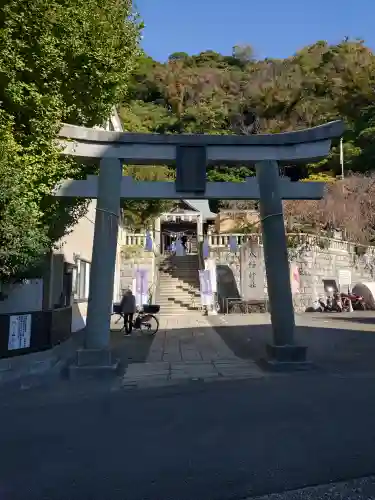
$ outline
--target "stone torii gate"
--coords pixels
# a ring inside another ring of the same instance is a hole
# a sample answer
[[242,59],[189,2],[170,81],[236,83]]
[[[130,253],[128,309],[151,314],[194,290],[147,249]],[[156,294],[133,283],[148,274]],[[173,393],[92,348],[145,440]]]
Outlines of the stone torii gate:
[[[294,336],[295,324],[290,279],[286,237],[281,200],[322,199],[325,184],[313,182],[295,182],[279,177],[279,164],[304,163],[312,162],[326,157],[330,149],[332,139],[342,136],[344,128],[341,120],[312,128],[294,132],[246,136],[172,135],[146,134],[111,132],[69,125],[64,125],[59,135],[64,154],[77,157],[78,161],[100,161],[99,176],[88,176],[86,180],[67,180],[57,187],[54,194],[59,197],[76,197],[97,199],[97,204],[91,269],[85,345],[78,353],[77,366],[85,370],[97,368],[111,370],[117,366],[110,353],[110,317],[112,304],[119,216],[121,199],[246,199],[259,200],[271,318],[273,331],[273,343],[267,346],[268,359],[270,363],[296,365],[306,361],[306,347],[295,345]],[[123,175],[122,163],[142,165],[176,164],[176,182],[156,182],[136,181]],[[206,165],[252,165],[256,164],[256,178],[249,178],[243,183],[206,182]]]

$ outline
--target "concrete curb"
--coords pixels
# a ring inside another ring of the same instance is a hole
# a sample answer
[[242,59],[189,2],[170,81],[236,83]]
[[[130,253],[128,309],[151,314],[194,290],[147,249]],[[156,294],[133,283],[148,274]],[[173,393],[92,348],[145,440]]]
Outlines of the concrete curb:
[[259,369],[255,363],[247,361],[229,359],[206,362],[202,361],[182,362],[177,362],[173,363],[167,362],[142,363],[129,365],[122,379],[121,386],[124,389],[137,389],[203,383],[209,383],[221,381],[257,379],[263,379],[267,377],[267,374]]
[[70,339],[48,350],[13,357],[0,360],[0,384],[15,381],[23,377],[43,374],[54,369],[58,371],[63,368],[64,364],[75,355],[75,351],[82,346],[84,338],[84,329],[74,333]]

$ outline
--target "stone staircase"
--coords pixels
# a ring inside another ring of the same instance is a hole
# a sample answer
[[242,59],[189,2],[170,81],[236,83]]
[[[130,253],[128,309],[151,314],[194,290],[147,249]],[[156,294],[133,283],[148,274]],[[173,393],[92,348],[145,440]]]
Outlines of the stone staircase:
[[179,257],[175,256],[168,256],[161,258],[159,266],[158,301],[161,315],[184,315],[194,313],[200,310],[200,297],[198,268],[199,270],[198,255],[190,254],[188,255]]

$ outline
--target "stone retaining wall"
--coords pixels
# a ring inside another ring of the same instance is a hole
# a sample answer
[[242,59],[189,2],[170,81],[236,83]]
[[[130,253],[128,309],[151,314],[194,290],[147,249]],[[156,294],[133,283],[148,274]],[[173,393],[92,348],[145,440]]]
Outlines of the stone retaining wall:
[[375,260],[372,251],[360,256],[352,251],[330,249],[317,249],[307,250],[291,259],[298,265],[300,277],[300,293],[295,295],[295,304],[297,310],[304,310],[311,305],[315,299],[324,294],[323,280],[328,279],[334,279],[338,284],[338,278],[340,270],[347,270],[351,272],[352,278],[352,286],[360,282],[367,281],[373,281],[375,277]]
[[[364,255],[357,255],[355,245],[338,240],[331,240],[324,238],[326,248],[322,248],[316,244],[302,244],[289,250],[290,262],[297,264],[300,277],[299,293],[294,294],[295,311],[305,311],[320,295],[324,295],[324,289],[323,280],[332,279],[338,283],[339,270],[350,270],[352,277],[352,286],[362,281],[375,281],[375,247],[369,247]],[[210,247],[210,257],[215,259],[218,267],[218,293],[223,297],[245,296],[247,291],[243,290],[244,284],[243,273],[248,272],[248,259],[244,258],[244,254],[239,251],[235,253],[230,252],[228,248],[214,248]],[[258,287],[259,300],[267,297],[267,287],[264,260],[261,252],[261,265],[258,270],[264,274],[264,290]]]

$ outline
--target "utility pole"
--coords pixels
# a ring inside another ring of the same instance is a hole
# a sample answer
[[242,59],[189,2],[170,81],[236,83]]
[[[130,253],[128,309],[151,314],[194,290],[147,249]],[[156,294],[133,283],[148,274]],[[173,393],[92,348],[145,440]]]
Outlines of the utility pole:
[[343,143],[343,139],[341,136],[340,141],[340,157],[341,173],[341,177],[343,181],[344,179],[344,158]]

